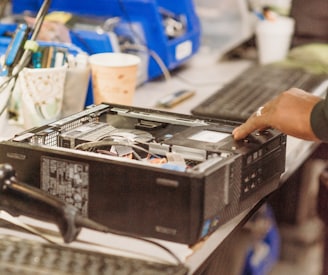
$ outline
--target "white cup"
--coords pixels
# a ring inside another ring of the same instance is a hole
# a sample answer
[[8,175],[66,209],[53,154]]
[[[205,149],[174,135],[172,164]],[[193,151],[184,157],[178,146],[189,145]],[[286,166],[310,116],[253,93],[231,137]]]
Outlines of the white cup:
[[272,20],[267,20],[259,21],[256,26],[256,39],[258,54],[258,59],[260,64],[266,64],[275,62],[280,61],[285,59],[288,53],[290,48],[291,40],[294,30],[295,22],[293,18],[287,17],[279,17]]
[[130,54],[113,52],[106,52],[92,55],[88,58],[91,66],[93,91],[94,103],[97,104],[104,102],[128,105],[132,105],[136,86],[138,66],[140,62],[140,58],[138,56]]

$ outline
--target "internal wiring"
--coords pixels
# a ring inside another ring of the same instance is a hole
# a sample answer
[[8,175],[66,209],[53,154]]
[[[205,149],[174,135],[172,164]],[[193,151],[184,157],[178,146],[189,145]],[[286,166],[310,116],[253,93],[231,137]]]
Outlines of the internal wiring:
[[152,153],[148,150],[147,150],[142,147],[132,143],[129,142],[119,141],[103,140],[101,141],[87,142],[79,144],[74,149],[85,151],[90,151],[94,150],[99,147],[108,146],[116,146],[114,145],[121,146],[125,146],[133,148],[144,152],[155,158],[160,158],[159,156]]

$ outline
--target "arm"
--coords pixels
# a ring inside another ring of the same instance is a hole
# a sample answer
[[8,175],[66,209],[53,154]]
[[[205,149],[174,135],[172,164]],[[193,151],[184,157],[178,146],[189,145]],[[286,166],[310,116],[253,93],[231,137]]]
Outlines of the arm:
[[310,120],[313,131],[317,137],[321,140],[325,142],[328,142],[328,96],[326,96],[325,100],[323,100],[317,103],[314,107],[311,114]]
[[302,139],[316,141],[328,141],[328,100],[323,100],[319,97],[313,95],[297,88],[291,88],[291,89],[282,93],[278,96],[264,105],[261,112],[254,113],[244,124],[234,129],[233,134],[235,139],[239,140],[245,137],[252,132],[256,130],[262,130],[271,127],[276,129],[288,135],[294,136]]

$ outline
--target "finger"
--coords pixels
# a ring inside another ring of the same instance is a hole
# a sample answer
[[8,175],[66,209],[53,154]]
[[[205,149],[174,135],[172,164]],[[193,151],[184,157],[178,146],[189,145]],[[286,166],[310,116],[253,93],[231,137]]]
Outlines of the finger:
[[248,123],[245,123],[241,125],[233,130],[232,134],[234,138],[234,139],[239,140],[245,138],[247,135],[257,129],[253,127]]
[[255,114],[251,116],[246,122],[234,129],[232,133],[235,139],[238,140],[245,138],[247,135],[255,131],[255,130],[259,130],[267,128],[268,126],[266,123],[265,117],[262,115],[260,116]]

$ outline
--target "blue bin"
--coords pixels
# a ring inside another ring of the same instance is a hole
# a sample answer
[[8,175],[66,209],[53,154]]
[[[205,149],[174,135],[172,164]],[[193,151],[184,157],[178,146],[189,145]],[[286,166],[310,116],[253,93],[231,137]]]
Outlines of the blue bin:
[[266,219],[270,225],[266,233],[262,239],[258,239],[251,246],[246,254],[245,265],[243,270],[242,275],[267,275],[272,269],[275,263],[278,261],[280,253],[280,236],[278,228],[276,224],[272,209],[267,204],[260,210],[262,210],[260,214],[255,216],[255,219]]

